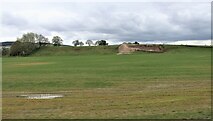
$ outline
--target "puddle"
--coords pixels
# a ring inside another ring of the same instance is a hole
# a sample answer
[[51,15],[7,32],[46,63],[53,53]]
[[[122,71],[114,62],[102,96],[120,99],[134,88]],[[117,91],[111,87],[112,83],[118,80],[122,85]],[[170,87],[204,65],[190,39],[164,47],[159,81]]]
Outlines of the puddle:
[[20,95],[16,97],[31,99],[50,99],[59,98],[63,97],[63,95],[57,94],[29,94],[25,95]]

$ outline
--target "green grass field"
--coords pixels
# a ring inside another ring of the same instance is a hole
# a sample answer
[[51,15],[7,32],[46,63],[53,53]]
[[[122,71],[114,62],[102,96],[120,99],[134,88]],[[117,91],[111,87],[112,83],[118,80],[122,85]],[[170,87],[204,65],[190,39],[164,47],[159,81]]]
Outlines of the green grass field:
[[[29,57],[3,57],[2,67],[3,71],[3,119],[44,119],[48,118],[65,119],[112,119],[116,118],[121,119],[211,119],[211,48],[199,47],[167,46],[167,52],[163,53],[156,53],[138,52],[128,55],[116,55],[117,51],[117,46],[110,46],[106,47],[46,47],[42,48]],[[32,100],[15,97],[22,94],[30,94],[32,93],[50,93],[63,94],[64,98],[60,98],[45,100]]]

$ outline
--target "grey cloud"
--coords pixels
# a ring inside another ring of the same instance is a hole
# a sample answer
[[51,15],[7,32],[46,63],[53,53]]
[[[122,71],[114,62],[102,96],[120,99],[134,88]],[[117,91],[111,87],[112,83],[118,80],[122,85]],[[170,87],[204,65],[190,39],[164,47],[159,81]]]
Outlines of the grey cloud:
[[[22,18],[18,16],[13,16],[9,13],[2,16],[5,16],[2,23],[3,24],[8,27],[12,26],[15,27],[22,27],[23,30],[27,28],[38,31],[42,29],[44,33],[58,32],[64,35],[64,39],[71,40],[78,38],[89,39],[108,39],[116,42],[127,41],[157,41],[155,40],[164,41],[191,40],[205,40],[210,39],[211,30],[210,26],[211,22],[210,13],[211,6],[207,3],[203,4],[197,3],[162,3],[103,3],[87,3],[81,4],[71,3],[67,3],[63,9],[63,4],[59,4],[58,11],[67,15],[63,18],[52,18],[46,22],[42,22],[43,18],[37,18],[41,21],[37,22],[30,19]],[[48,8],[41,8],[46,9],[51,8],[51,3]],[[72,13],[75,13],[75,16],[72,16]],[[43,12],[42,10],[39,12]]]
[[10,13],[6,12],[2,12],[1,20],[1,24],[5,26],[10,26],[18,28],[22,28],[22,29],[27,26],[28,22],[26,19],[22,18]]

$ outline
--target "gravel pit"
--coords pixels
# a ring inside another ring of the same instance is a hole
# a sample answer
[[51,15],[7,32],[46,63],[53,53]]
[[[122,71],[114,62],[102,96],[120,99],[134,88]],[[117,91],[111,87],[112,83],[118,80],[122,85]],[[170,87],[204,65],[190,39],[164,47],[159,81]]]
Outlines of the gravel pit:
[[27,95],[22,95],[16,96],[20,98],[33,99],[49,99],[60,98],[64,96],[60,94],[25,94]]

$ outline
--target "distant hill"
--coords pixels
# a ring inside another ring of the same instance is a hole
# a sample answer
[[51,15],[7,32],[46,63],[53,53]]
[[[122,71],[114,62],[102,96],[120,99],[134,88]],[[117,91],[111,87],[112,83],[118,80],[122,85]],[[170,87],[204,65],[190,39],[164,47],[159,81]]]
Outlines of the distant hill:
[[8,41],[4,42],[0,42],[0,46],[12,46],[12,44],[16,41]]

